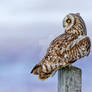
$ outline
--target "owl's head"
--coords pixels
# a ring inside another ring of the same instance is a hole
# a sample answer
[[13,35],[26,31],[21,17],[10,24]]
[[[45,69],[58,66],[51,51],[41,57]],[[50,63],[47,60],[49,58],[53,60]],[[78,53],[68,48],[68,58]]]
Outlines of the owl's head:
[[75,13],[71,13],[69,14],[65,17],[63,21],[63,25],[65,29],[65,32],[70,33],[72,33],[82,35],[86,35],[87,34],[86,29],[85,23],[84,22],[82,18],[79,13],[73,14]]

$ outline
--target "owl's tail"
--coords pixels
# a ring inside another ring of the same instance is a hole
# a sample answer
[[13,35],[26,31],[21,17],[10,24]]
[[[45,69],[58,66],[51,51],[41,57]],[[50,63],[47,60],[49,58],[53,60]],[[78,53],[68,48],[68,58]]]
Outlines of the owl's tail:
[[42,68],[41,65],[37,65],[32,69],[31,73],[35,75],[39,75],[39,79],[42,80],[47,80],[49,77],[54,75],[56,71],[54,73],[54,71],[47,73],[42,72]]

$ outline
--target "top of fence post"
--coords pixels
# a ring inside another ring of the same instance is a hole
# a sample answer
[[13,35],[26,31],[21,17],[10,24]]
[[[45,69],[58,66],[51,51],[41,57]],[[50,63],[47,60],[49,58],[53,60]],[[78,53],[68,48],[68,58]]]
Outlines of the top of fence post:
[[82,84],[81,80],[82,82],[82,78],[81,73],[82,75],[81,69],[77,68],[78,67],[71,66],[71,68],[67,67],[63,68],[64,69],[59,69],[58,72],[58,92],[81,92]]

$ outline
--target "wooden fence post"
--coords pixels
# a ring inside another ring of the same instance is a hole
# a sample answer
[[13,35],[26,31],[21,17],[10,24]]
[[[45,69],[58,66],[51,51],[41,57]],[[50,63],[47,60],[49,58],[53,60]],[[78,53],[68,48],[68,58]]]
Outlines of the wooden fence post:
[[71,68],[68,67],[58,70],[58,92],[81,92],[82,84],[82,78],[81,73],[82,75],[81,69],[77,68],[78,67],[71,66]]

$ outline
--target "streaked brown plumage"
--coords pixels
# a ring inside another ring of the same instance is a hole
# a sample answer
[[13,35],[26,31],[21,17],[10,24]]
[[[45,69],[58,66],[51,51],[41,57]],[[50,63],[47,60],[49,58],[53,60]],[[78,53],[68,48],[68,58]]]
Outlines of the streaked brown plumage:
[[86,27],[84,22],[80,15],[78,14],[69,14],[64,18],[63,23],[65,29],[65,33],[62,34],[56,38],[52,41],[49,48],[48,48],[46,56],[44,56],[44,57],[39,64],[36,65],[31,72],[32,73],[35,75],[39,75],[39,79],[42,80],[46,80],[48,78],[59,69],[67,66],[73,63],[77,60],[81,58],[89,55],[90,51],[91,43],[89,37],[87,35]]

